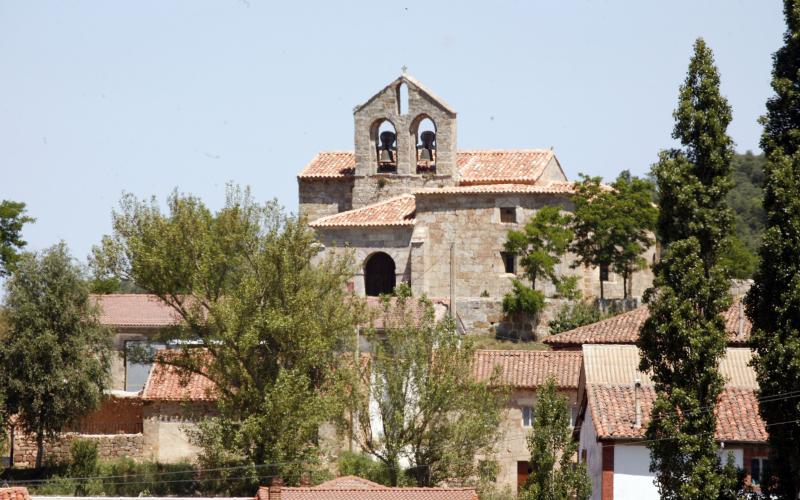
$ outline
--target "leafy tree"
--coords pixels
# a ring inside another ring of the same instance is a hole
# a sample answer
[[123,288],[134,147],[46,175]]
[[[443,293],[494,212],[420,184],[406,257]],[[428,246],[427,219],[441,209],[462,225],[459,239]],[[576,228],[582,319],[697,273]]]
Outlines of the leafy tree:
[[609,316],[593,304],[583,301],[576,301],[564,305],[560,308],[554,319],[548,323],[551,335],[571,330],[582,326],[600,321]]
[[587,500],[591,494],[591,482],[584,463],[574,465],[573,460],[579,444],[572,438],[572,430],[570,426],[569,408],[567,398],[557,392],[555,380],[551,377],[539,391],[534,413],[533,428],[527,439],[528,448],[531,452],[532,471],[519,497],[524,500],[559,500],[569,498],[577,500]]
[[[579,257],[574,265],[585,265],[595,267],[607,266],[623,277],[624,298],[628,298],[630,290],[629,284],[634,271],[646,267],[646,262],[642,255],[653,243],[652,233],[658,213],[652,202],[653,187],[651,182],[630,175],[629,171],[622,171],[609,190],[601,184],[602,178],[581,175],[582,181],[575,184],[576,191],[573,197],[575,209],[572,225],[575,235],[570,249]],[[601,276],[600,298],[604,301],[604,281]]]
[[530,288],[519,280],[513,280],[514,291],[504,297],[504,309],[506,313],[524,312],[531,316],[536,316],[544,305],[544,294],[536,289],[537,279],[547,279],[557,285],[560,281],[555,271],[557,265],[561,262],[561,258],[566,252],[573,237],[572,231],[569,227],[571,217],[567,214],[562,213],[558,207],[548,206],[538,210],[526,224],[522,231],[512,230],[508,232],[505,250],[519,257],[519,262],[531,284]]
[[726,205],[726,196],[731,184],[730,169],[732,142],[725,132],[731,118],[731,108],[719,92],[719,79],[711,51],[702,39],[697,39],[685,82],[681,88],[673,137],[681,142],[685,149],[663,151],[654,170],[658,183],[660,210],[657,228],[664,249],[661,262],[656,265],[654,287],[646,295],[651,314],[642,328],[638,344],[641,354],[640,369],[651,373],[657,393],[646,434],[651,452],[651,468],[656,474],[662,498],[677,499],[726,498],[735,480],[723,468],[717,455],[718,446],[715,440],[716,416],[712,411],[724,386],[724,381],[718,370],[718,363],[725,351],[726,337],[722,313],[730,305],[729,282],[720,260],[731,225],[732,216]]
[[169,213],[162,213],[155,201],[147,203],[127,194],[121,201],[121,211],[113,214],[114,235],[103,238],[102,246],[95,248],[93,265],[99,278],[111,276],[132,282],[163,300],[182,321],[182,327],[164,331],[161,337],[200,341],[203,351],[185,347],[166,361],[184,371],[204,374],[217,387],[219,416],[202,425],[198,442],[203,448],[201,459],[250,466],[255,479],[280,473],[290,484],[319,460],[319,425],[341,411],[342,399],[335,383],[344,370],[337,370],[342,352],[351,350],[357,310],[345,283],[352,277],[351,259],[344,257],[319,258],[319,246],[303,219],[284,214],[276,203],[256,204],[248,191],[229,186],[224,207],[214,214],[196,197],[173,193],[168,200]]
[[780,397],[800,389],[800,1],[784,0],[784,10],[787,26],[783,46],[775,53],[772,84],[775,94],[767,102],[767,115],[761,119],[765,129],[760,142],[766,158],[763,207],[766,213],[766,229],[760,251],[760,265],[754,276],[754,284],[746,298],[746,310],[754,325],[751,343],[757,354],[754,360],[760,391],[760,413],[768,426],[772,469],[778,479],[769,489],[779,498],[796,499],[800,494],[800,424],[796,421],[800,410],[800,400],[794,397]]
[[765,224],[765,213],[762,205],[763,193],[765,156],[761,154],[756,155],[748,151],[743,154],[735,154],[732,163],[734,185],[728,194],[728,203],[734,214],[734,220],[735,234],[749,252],[757,254]]
[[18,250],[24,247],[26,243],[21,237],[21,231],[24,224],[36,221],[35,219],[25,215],[25,203],[4,200],[0,202],[0,277],[7,275],[19,258]]
[[5,341],[0,346],[0,363],[6,395],[6,405],[9,414],[16,414],[23,429],[35,435],[37,444],[36,469],[41,467],[44,454],[44,441],[60,432],[67,424],[98,406],[107,381],[110,352],[110,332],[99,324],[97,307],[90,298],[85,279],[69,255],[66,246],[62,243],[39,254],[21,254],[14,272],[6,284],[5,307],[9,328]]
[[443,483],[462,483],[479,478],[481,470],[487,469],[475,460],[475,455],[482,455],[489,461],[498,434],[505,391],[497,386],[497,377],[488,382],[477,381],[473,376],[474,349],[470,338],[459,336],[452,318],[436,321],[432,305],[426,298],[413,299],[407,286],[397,288],[395,298],[383,297],[382,331],[371,330],[366,333],[372,345],[370,361],[360,365],[358,378],[353,382],[352,410],[356,416],[352,423],[346,419],[341,420],[342,428],[349,430],[363,451],[373,456],[385,465],[390,485],[398,485],[401,460],[406,459],[410,465],[407,472],[419,486],[431,486]]

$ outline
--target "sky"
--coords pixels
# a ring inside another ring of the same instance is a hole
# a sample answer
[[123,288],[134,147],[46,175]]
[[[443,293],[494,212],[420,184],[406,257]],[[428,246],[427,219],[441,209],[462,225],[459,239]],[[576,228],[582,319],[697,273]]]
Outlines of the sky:
[[213,210],[222,207],[226,182],[249,185],[257,200],[277,199],[288,211],[297,211],[297,174],[319,151],[353,149],[353,109],[400,75],[402,66],[458,111],[458,149],[553,148],[570,179],[582,173],[613,179],[623,168],[644,176],[662,148],[674,147],[672,114],[696,37],[702,36],[713,50],[734,118],[728,130],[740,151],[758,150],[759,124],[770,89],[771,54],[780,46],[784,28],[780,0],[578,1],[423,1],[320,2],[243,0],[160,0],[76,1],[0,0],[0,198],[25,202],[36,222],[23,229],[30,250],[42,250],[63,239],[81,262],[111,228],[111,214],[124,191],[162,202],[172,190],[199,195]]

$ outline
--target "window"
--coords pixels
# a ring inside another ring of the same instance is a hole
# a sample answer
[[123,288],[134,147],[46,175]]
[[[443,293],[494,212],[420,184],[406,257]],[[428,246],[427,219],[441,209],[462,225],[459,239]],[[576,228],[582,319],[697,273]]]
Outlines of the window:
[[571,406],[570,409],[570,428],[574,428],[576,422],[577,416],[577,407],[575,406]]
[[137,392],[143,389],[149,375],[152,364],[152,360],[156,351],[166,348],[163,344],[157,344],[142,340],[130,340],[124,342],[125,370],[125,391]]
[[534,418],[533,408],[530,406],[522,406],[522,427],[532,427]]
[[517,488],[518,492],[522,492],[522,487],[525,485],[532,470],[532,469],[528,461],[517,461]]
[[600,275],[600,281],[609,281],[609,266],[606,264],[601,264],[599,269]]
[[766,474],[765,473],[769,466],[769,462],[768,458],[764,457],[755,457],[751,459],[750,468],[751,481],[751,485],[755,486],[759,486],[762,482]]
[[502,223],[517,223],[516,212],[516,207],[500,207],[500,219]]
[[516,263],[515,254],[510,252],[501,252],[501,257],[503,261],[505,273],[514,274],[516,273]]

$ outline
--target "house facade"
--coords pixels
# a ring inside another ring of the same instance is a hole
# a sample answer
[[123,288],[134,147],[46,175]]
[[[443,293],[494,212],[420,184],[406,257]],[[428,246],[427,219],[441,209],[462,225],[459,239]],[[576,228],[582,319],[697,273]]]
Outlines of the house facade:
[[[300,212],[307,218],[324,248],[324,254],[351,251],[359,267],[350,284],[358,294],[370,296],[391,291],[398,282],[409,283],[415,295],[450,298],[460,325],[467,333],[504,333],[511,328],[517,336],[545,336],[548,311],[533,331],[521,331],[504,320],[501,309],[502,296],[511,289],[511,278],[521,275],[518,258],[503,251],[508,229],[520,229],[540,207],[555,206],[565,211],[574,210],[571,198],[573,189],[552,149],[458,151],[456,111],[417,81],[404,74],[354,110],[354,152],[320,152],[298,175]],[[604,269],[571,266],[575,256],[567,255],[556,271],[561,275],[578,275],[580,288],[586,298],[599,296],[601,271],[606,278],[604,295],[610,299],[623,297],[622,279]],[[631,296],[638,298],[653,280],[650,271],[642,270],[632,278]],[[552,298],[556,292],[551,284],[541,283],[542,290]],[[643,256],[650,262],[654,257],[654,248]]]

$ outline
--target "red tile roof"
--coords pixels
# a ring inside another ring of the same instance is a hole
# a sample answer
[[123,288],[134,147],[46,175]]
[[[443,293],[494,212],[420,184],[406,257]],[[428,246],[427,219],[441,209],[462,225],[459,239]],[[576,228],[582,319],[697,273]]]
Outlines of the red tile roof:
[[[575,347],[585,344],[632,344],[637,341],[641,327],[649,316],[649,311],[646,305],[631,311],[565,332],[551,336],[544,340],[545,343],[554,347]],[[752,325],[741,307],[741,302],[737,299],[724,314],[727,330],[729,334],[728,345],[743,345],[747,343],[752,329]]]
[[310,223],[310,227],[329,227],[388,226],[410,226],[414,224],[415,202],[414,196],[410,194],[404,194],[397,197],[363,207],[320,218]]
[[106,295],[94,295],[100,308],[100,320],[101,324],[113,327],[161,327],[174,325],[180,322],[179,316],[172,308],[153,295],[147,294],[108,294]]
[[354,476],[345,476],[316,486],[294,487],[287,487],[281,486],[279,493],[275,492],[271,496],[269,487],[260,487],[255,500],[271,500],[275,499],[288,500],[479,500],[475,488],[431,488],[409,487],[388,487]]
[[[634,428],[635,416],[634,389],[633,385],[591,385],[588,390],[588,402],[597,439],[640,439],[644,437],[656,395],[653,386],[642,386],[640,396],[642,414],[642,424],[640,428]],[[716,438],[721,441],[736,442],[766,442],[767,434],[765,426],[759,415],[756,391],[749,389],[727,387],[721,395],[717,407],[717,421]]]
[[582,360],[582,353],[578,351],[537,351],[515,350],[478,350],[475,356],[475,373],[478,379],[486,381],[493,375],[496,366],[500,366],[501,372],[500,379],[503,383],[516,388],[535,388],[543,385],[553,375],[559,388],[577,388]]
[[[461,151],[456,154],[459,171],[460,184],[465,185],[507,183],[532,184],[537,181],[554,155],[552,150],[487,150]],[[343,179],[355,175],[355,155],[351,152],[320,152],[298,175],[298,179]]]
[[[171,357],[178,357],[181,353],[177,351],[160,351],[152,368],[142,393],[142,399],[158,401],[216,401],[216,391],[215,384],[203,375],[195,373],[189,374],[179,368],[165,362]],[[200,355],[206,355],[202,350],[198,349]]]
[[419,195],[458,194],[510,193],[514,193],[525,194],[529,193],[536,194],[570,194],[574,192],[573,183],[569,182],[564,182],[555,181],[551,182],[543,182],[532,184],[522,184],[518,183],[506,184],[485,184],[465,185],[437,188],[425,188],[414,191],[414,194]]
[[26,487],[5,487],[0,489],[0,500],[31,500],[31,497]]

